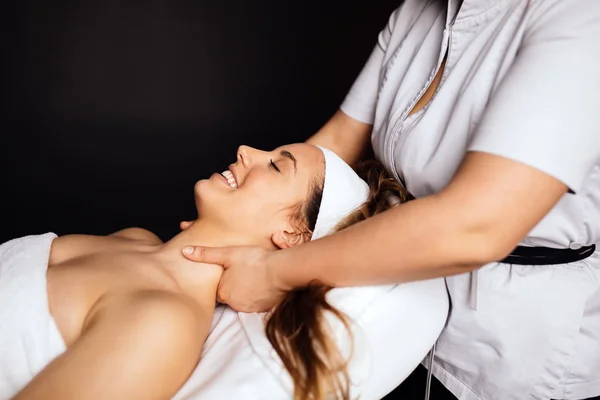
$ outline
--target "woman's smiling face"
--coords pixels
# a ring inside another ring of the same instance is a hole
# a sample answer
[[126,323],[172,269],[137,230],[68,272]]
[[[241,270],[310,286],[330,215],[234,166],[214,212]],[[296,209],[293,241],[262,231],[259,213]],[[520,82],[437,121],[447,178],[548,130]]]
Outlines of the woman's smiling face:
[[208,179],[199,181],[195,186],[195,195],[199,218],[215,223],[233,234],[240,234],[246,236],[249,244],[261,243],[266,240],[277,242],[272,235],[286,234],[299,229],[298,222],[292,220],[308,198],[315,185],[322,184],[325,166],[323,153],[319,148],[305,143],[300,143],[280,147],[270,152],[258,150],[247,146],[239,146],[236,163],[230,164],[229,169],[220,174],[214,174]]

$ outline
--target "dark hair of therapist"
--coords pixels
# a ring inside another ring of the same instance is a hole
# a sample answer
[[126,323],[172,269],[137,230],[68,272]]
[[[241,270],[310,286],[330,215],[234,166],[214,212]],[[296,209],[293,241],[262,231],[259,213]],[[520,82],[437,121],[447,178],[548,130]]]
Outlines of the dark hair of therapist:
[[408,0],[395,10],[379,35],[370,57],[337,113],[307,141],[331,149],[349,163],[357,163],[370,141],[376,156],[417,199],[327,237],[294,248],[271,252],[255,248],[186,248],[183,253],[192,260],[223,265],[226,269],[219,288],[219,300],[240,311],[264,311],[275,305],[285,291],[317,281],[336,287],[394,283],[445,277],[453,309],[438,342],[432,373],[458,398],[472,400],[551,399],[582,399],[600,395],[600,255],[594,244],[600,242],[600,54],[600,0]]

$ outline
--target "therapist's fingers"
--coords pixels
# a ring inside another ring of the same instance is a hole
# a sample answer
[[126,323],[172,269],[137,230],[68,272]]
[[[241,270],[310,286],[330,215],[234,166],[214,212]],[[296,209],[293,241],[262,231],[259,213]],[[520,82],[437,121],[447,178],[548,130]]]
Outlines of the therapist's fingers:
[[180,224],[180,228],[181,230],[185,230],[192,226],[194,222],[192,221],[181,221]]
[[227,305],[237,311],[244,312],[264,312],[270,310],[281,301],[284,293],[276,288],[271,282],[265,265],[253,264],[236,263],[224,271],[218,286],[217,293],[217,298],[219,302]]
[[228,305],[238,311],[251,312],[265,311],[273,307],[281,298],[283,292],[274,284],[272,274],[268,271],[267,257],[275,252],[256,247],[241,246],[237,247],[220,247],[187,246],[182,251],[183,255],[190,260],[198,262],[219,265],[225,269],[221,278],[218,289],[217,300]]
[[[222,294],[222,288],[223,282],[222,277],[217,288],[216,298],[217,302],[223,304],[227,304],[228,297],[227,294]],[[223,292],[226,293],[226,291]]]
[[186,246],[182,251],[184,256],[189,260],[199,262],[213,264],[217,264],[227,268],[229,265],[228,259],[229,260],[228,254],[232,251],[232,248],[225,248],[194,246]]

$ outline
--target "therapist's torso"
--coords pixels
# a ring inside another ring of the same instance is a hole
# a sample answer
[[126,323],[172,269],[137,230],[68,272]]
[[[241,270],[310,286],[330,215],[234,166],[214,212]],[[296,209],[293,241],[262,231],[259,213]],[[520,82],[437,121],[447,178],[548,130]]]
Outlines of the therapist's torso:
[[[566,195],[521,243],[525,245],[575,249],[600,242],[600,74],[600,1],[591,0],[406,0],[392,15],[368,61],[340,108],[356,120],[373,124],[372,144],[376,155],[417,198],[441,191],[449,182],[467,151],[485,151],[533,166],[565,183],[574,192]],[[453,308],[439,341],[432,371],[459,400],[580,399],[600,395],[600,251],[596,253],[584,261],[550,266],[533,266],[490,263],[474,274],[459,274],[445,279]],[[445,62],[439,84],[423,108],[416,106]]]
[[[377,156],[406,186],[417,198],[435,193],[447,185],[472,142],[487,105],[513,66],[526,35],[530,35],[538,17],[550,13],[560,14],[562,8],[576,7],[586,9],[582,2],[553,0],[535,1],[511,0],[483,1],[443,1],[408,0],[391,15],[388,26],[380,33],[378,46],[340,108],[355,119],[373,123],[372,145]],[[527,245],[565,248],[600,242],[600,160],[596,160],[583,185],[574,194],[566,195],[559,203],[529,234],[522,242]],[[414,114],[410,113],[444,63],[441,81],[430,102]],[[544,121],[540,118],[538,132],[529,132],[539,148],[554,140],[555,133],[545,133]],[[578,102],[566,93],[555,101],[564,103],[564,118],[578,118],[570,113],[570,105]],[[529,98],[534,102],[545,92],[515,93]],[[564,136],[579,140],[574,132],[562,132]],[[537,157],[532,148],[531,158]],[[560,3],[574,3],[561,7]],[[600,138],[600,124],[596,135]],[[556,56],[570,57],[568,53]]]

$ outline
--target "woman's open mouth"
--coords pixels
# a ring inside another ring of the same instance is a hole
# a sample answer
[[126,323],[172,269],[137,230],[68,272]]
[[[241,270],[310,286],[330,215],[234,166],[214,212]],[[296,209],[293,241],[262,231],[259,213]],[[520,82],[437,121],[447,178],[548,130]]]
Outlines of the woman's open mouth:
[[229,186],[234,189],[237,189],[238,185],[233,174],[230,170],[225,170],[227,171],[223,171],[221,174],[226,180]]

